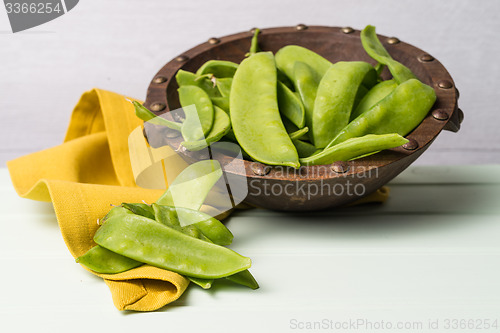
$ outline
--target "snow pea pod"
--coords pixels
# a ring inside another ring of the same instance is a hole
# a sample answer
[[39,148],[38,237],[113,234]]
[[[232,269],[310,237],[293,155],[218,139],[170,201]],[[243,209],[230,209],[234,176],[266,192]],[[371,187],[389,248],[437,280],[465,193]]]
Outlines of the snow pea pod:
[[289,138],[293,140],[302,138],[309,130],[308,127],[304,127],[296,131],[289,133]]
[[205,139],[194,141],[185,141],[181,144],[187,149],[191,151],[197,151],[207,147],[212,143],[218,141],[228,133],[231,127],[231,124],[229,116],[223,110],[216,106],[214,106],[215,114],[214,122],[213,126],[211,130]]
[[173,271],[183,275],[205,279],[220,278],[228,276],[250,268],[251,260],[227,248],[191,237],[161,224],[153,220],[137,215],[126,215],[118,218],[114,217],[107,220],[97,231],[94,237],[96,243],[114,252],[144,263],[157,267]]
[[181,226],[175,209],[168,209],[163,207],[171,207],[169,206],[158,205],[154,203],[151,206],[154,211],[154,217],[153,219],[162,224],[175,230],[182,232],[182,233],[195,238],[207,241],[209,241],[201,232],[197,227],[193,225],[189,225]]
[[[192,232],[188,231],[187,227],[195,228],[201,231],[201,235],[206,237],[197,237],[197,238],[217,244],[222,245],[228,245],[232,242],[233,236],[231,232],[219,221],[201,212],[185,209],[153,204],[152,206],[155,212],[157,221],[171,227],[188,235],[194,237]],[[259,287],[258,283],[249,271],[245,270],[225,278],[231,281],[254,289]],[[189,280],[205,289],[209,289],[213,283],[213,279],[204,279],[187,277]],[[192,220],[193,224],[182,228],[180,221]],[[177,218],[180,213],[181,219]]]
[[226,279],[239,284],[242,285],[246,286],[254,290],[259,288],[259,284],[248,270],[245,270],[226,277]]
[[332,63],[313,51],[303,47],[295,45],[289,45],[280,49],[276,54],[276,66],[294,82],[295,81],[294,66],[295,62],[300,62],[307,63],[312,69],[319,79],[320,79],[332,65]]
[[204,289],[210,289],[214,281],[214,279],[204,279],[193,277],[186,276],[186,278],[190,280],[190,281],[203,288]]
[[[214,243],[220,245],[230,245],[233,239],[233,235],[225,225],[218,220],[205,213],[198,211],[185,208],[176,207],[153,204],[152,206],[154,210],[156,220],[163,223],[167,221],[174,226],[178,226],[182,228],[189,226],[195,227],[197,229],[209,240]],[[195,237],[202,239],[201,237]]]
[[222,177],[222,171],[219,162],[215,160],[203,160],[188,166],[175,178],[168,188],[156,202],[157,204],[164,205],[187,208],[195,210],[199,210],[213,186]]
[[177,83],[179,87],[186,86],[196,86],[202,89],[207,93],[210,98],[215,97],[222,97],[218,89],[214,84],[207,76],[208,75],[201,76],[191,72],[180,69],[176,74],[175,78]]
[[383,150],[400,146],[408,142],[408,140],[398,134],[391,134],[377,135],[372,134],[361,137],[351,138],[341,143],[325,149],[319,153],[312,155],[312,156],[300,159],[301,163],[305,165],[319,165],[330,164],[337,161],[348,161],[363,156]]
[[282,83],[288,88],[294,92],[295,92],[295,88],[290,78],[283,73],[282,71],[278,70],[277,71],[277,79]]
[[229,61],[221,60],[209,60],[202,65],[196,72],[196,75],[200,76],[208,74],[212,74],[218,78],[229,78],[233,77],[236,70],[239,64]]
[[[161,206],[153,203],[151,207],[153,209],[155,216],[155,220],[160,223],[183,233],[191,237],[198,238],[207,241],[209,241],[195,226],[191,225],[182,228],[177,218],[177,213],[175,209],[171,210],[163,209],[158,208],[161,207],[170,207],[168,206]],[[214,280],[212,279],[203,279],[194,277],[186,276],[187,279],[205,289],[210,289]]]
[[354,120],[356,118],[363,113],[369,110],[373,106],[384,98],[392,92],[398,85],[395,80],[388,80],[377,83],[373,88],[369,90],[351,114],[350,121]]
[[250,49],[247,55],[248,56],[250,56],[257,53],[261,51],[258,45],[258,36],[260,33],[260,29],[256,28],[254,32],[253,36],[251,40],[251,44]]
[[420,82],[416,79],[410,79],[399,85],[387,96],[368,110],[349,123],[325,148],[328,148],[354,137],[359,137],[368,134],[380,134],[397,133],[403,136],[407,135],[411,131],[423,120],[436,100],[436,95],[433,88]]
[[114,207],[110,209],[110,210],[106,215],[100,222],[104,222],[109,218],[113,217],[114,216],[121,216],[129,214],[134,214],[133,212],[128,209],[127,209],[122,206],[114,206]]
[[153,219],[155,218],[154,210],[153,209],[150,205],[143,203],[122,203],[122,207],[129,210],[134,214],[146,217]]
[[233,79],[230,98],[231,119],[234,133],[241,147],[255,160],[266,164],[299,167],[297,152],[286,131],[280,116],[277,98],[277,73],[273,55],[269,52],[258,52],[243,60],[237,70]]
[[229,97],[232,83],[232,78],[216,78],[215,81],[216,81],[216,85],[219,90],[220,94],[221,92],[222,97]]
[[179,131],[180,131],[183,124],[172,121],[165,119],[154,114],[148,109],[141,104],[136,101],[131,102],[133,103],[135,109],[135,113],[138,118],[156,125],[160,125]]
[[[76,258],[76,262],[98,273],[113,274],[122,272],[142,265],[142,263],[115,253],[104,248],[98,245],[96,245],[80,257]],[[119,217],[127,215],[133,215],[133,212],[121,206],[116,206],[111,209],[101,221],[104,222],[110,218],[115,217]]]
[[[360,85],[357,92],[354,100],[353,107],[352,109],[355,110],[360,102],[362,100],[369,90],[369,89],[364,86],[365,85]],[[352,115],[352,112],[351,113]]]
[[280,81],[278,81],[277,89],[278,103],[281,114],[291,121],[295,125],[299,128],[303,128],[305,125],[305,112],[304,107],[299,97],[284,84]]
[[292,141],[296,148],[299,156],[301,158],[308,157],[316,153],[318,150],[315,146],[307,142],[301,140],[295,139],[296,140],[292,140]]
[[213,105],[218,107],[222,110],[227,114],[229,115],[230,113],[229,101],[229,97],[212,97],[211,100],[213,104]]
[[373,67],[369,63],[357,61],[346,62],[342,61],[336,63],[330,67],[321,80],[319,84],[312,114],[311,133],[311,142],[318,148],[324,148],[349,122],[350,114],[352,110],[359,87],[364,83],[365,87],[376,84],[376,73]]
[[[207,93],[202,89],[196,86],[183,86],[178,89],[180,103],[183,108],[185,115],[185,119],[180,130],[185,141],[196,141],[205,138],[212,128],[214,120],[214,110],[213,105]],[[189,107],[193,105],[196,107]]]
[[360,33],[361,40],[363,47],[370,57],[371,57],[379,63],[387,66],[392,75],[396,81],[399,84],[408,80],[416,78],[409,68],[405,66],[397,61],[393,59],[381,43],[376,34],[374,26],[367,25]]
[[314,107],[314,103],[316,98],[318,86],[321,78],[319,77],[309,65],[300,61],[296,61],[293,67],[294,72],[293,81],[295,88],[303,103],[305,114],[305,125],[311,129],[312,127],[312,116]]
[[93,271],[104,274],[114,274],[126,271],[137,267],[143,265],[143,263],[113,252],[103,247],[96,245],[84,254],[76,259],[76,262],[79,263]]

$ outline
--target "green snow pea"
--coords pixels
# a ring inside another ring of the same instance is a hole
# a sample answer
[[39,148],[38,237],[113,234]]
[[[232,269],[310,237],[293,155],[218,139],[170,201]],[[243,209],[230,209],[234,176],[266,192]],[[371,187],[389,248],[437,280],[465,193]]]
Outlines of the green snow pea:
[[166,207],[171,207],[169,206],[158,205],[154,203],[152,205],[155,215],[154,220],[168,227],[183,233],[183,234],[199,239],[206,241],[210,241],[197,227],[191,224],[183,226],[181,226],[180,222],[177,215],[175,208],[171,209],[163,208]]
[[187,208],[195,210],[199,210],[206,198],[208,194],[217,181],[222,177],[222,171],[219,162],[215,160],[203,160],[188,166],[178,175],[163,194],[156,202],[157,204],[171,206]]
[[248,56],[250,56],[259,52],[260,52],[260,49],[258,45],[258,36],[260,33],[260,29],[256,28],[254,32],[253,36],[251,40],[251,44],[250,49],[247,55]]
[[436,95],[433,89],[429,86],[422,83],[416,79],[410,79],[397,86],[391,93],[367,111],[363,113],[351,122],[325,147],[328,148],[354,137],[358,137],[370,134],[380,134],[397,133],[403,136],[407,135],[411,131],[423,120],[436,100]]
[[193,277],[186,276],[186,278],[190,280],[190,281],[203,288],[204,289],[210,289],[214,281],[214,279],[204,279]]
[[212,80],[206,75],[201,76],[181,69],[177,72],[175,77],[179,87],[186,86],[196,86],[202,89],[207,93],[210,98],[215,97],[222,97],[218,89]]
[[392,58],[385,48],[383,46],[379,40],[376,34],[374,26],[368,25],[361,32],[360,36],[363,47],[370,57],[371,57],[379,63],[387,66],[393,77],[399,84],[408,80],[416,78],[409,68],[400,63]]
[[408,140],[398,134],[390,134],[378,135],[370,134],[360,137],[352,138],[331,147],[325,149],[318,153],[300,160],[303,165],[319,165],[330,164],[337,161],[347,161],[386,149],[388,149],[400,146],[408,142]]
[[278,81],[277,89],[278,103],[280,112],[284,116],[299,128],[303,128],[305,125],[305,112],[304,107],[299,97],[284,84],[280,81]]
[[[176,210],[165,210],[163,209],[159,210],[158,207],[169,207],[167,206],[160,206],[153,203],[151,207],[156,215],[155,218],[156,221],[176,230],[181,232],[189,236],[197,238],[204,240],[209,241],[195,226],[190,225],[185,227],[181,227],[176,214]],[[186,276],[187,279],[205,289],[209,289],[213,283],[213,279],[204,279]]]
[[355,110],[360,102],[368,92],[370,89],[365,87],[363,84],[359,86],[359,87],[355,97],[352,110]]
[[213,126],[211,130],[208,134],[205,139],[194,141],[185,141],[181,144],[187,149],[191,151],[197,151],[207,147],[212,143],[218,141],[228,133],[231,127],[230,119],[228,115],[223,110],[216,106],[214,106],[215,114],[214,122]]
[[222,97],[229,97],[230,92],[232,83],[232,78],[216,78],[216,85],[219,90],[220,94],[221,92]]
[[[212,102],[206,92],[202,89],[196,86],[183,86],[178,89],[180,103],[183,108],[185,115],[185,119],[180,130],[185,141],[196,141],[205,138],[212,128],[214,120],[214,110]],[[193,105],[196,107],[189,107]]]
[[107,274],[114,274],[126,271],[137,267],[143,265],[143,263],[113,252],[103,247],[96,245],[84,254],[76,259],[76,262],[81,264],[90,269],[98,273]]
[[363,113],[367,111],[376,104],[392,92],[396,88],[398,84],[393,80],[387,80],[378,83],[371,89],[365,95],[351,114],[350,121],[354,120],[356,118]]
[[245,270],[226,277],[226,279],[239,284],[242,285],[246,286],[254,290],[259,288],[259,285],[255,279],[252,275],[248,270]]
[[300,139],[306,134],[307,134],[309,130],[308,127],[304,127],[296,131],[289,133],[289,135],[290,139],[294,140],[296,139]]
[[277,69],[277,77],[278,81],[285,85],[288,88],[294,92],[295,92],[295,88],[291,79],[286,76],[283,72]]
[[145,203],[122,203],[122,205],[121,206],[135,214],[153,219],[155,218],[155,216],[153,208],[149,205]]
[[305,125],[311,128],[312,124],[312,119],[314,104],[316,98],[318,86],[321,78],[314,71],[308,64],[300,61],[294,62],[293,71],[293,82],[296,91],[299,95],[302,101],[304,106],[305,116]]
[[123,216],[129,214],[134,214],[131,210],[124,208],[126,207],[120,206],[114,206],[114,207],[110,209],[110,210],[106,215],[100,222],[103,222],[110,218],[114,216]]
[[221,60],[209,60],[202,65],[196,72],[196,75],[200,76],[208,74],[211,74],[218,78],[229,78],[233,77],[236,70],[239,64],[229,61]]
[[237,70],[233,79],[230,98],[231,118],[234,133],[242,149],[255,160],[266,164],[299,167],[297,151],[286,131],[280,116],[277,97],[277,73],[273,55],[269,52],[260,52],[252,55],[242,61]]
[[229,97],[212,97],[211,100],[213,104],[213,105],[218,107],[222,110],[227,114],[229,115],[230,113],[229,101]]
[[364,83],[365,86],[375,85],[376,81],[376,73],[373,67],[369,63],[358,61],[345,62],[341,61],[336,63],[330,67],[321,80],[319,84],[312,114],[311,133],[312,131],[311,142],[318,148],[324,148],[349,122],[350,116],[359,87]]
[[[112,274],[118,273],[143,265],[141,263],[108,250],[98,245],[96,245],[80,257],[76,258],[76,262],[79,263],[92,270],[99,273]],[[119,217],[127,215],[133,215],[133,212],[121,206],[114,206],[101,221],[101,223],[112,217]]]
[[292,141],[296,148],[299,156],[301,158],[308,157],[312,155],[321,150],[319,150],[313,145],[307,142],[297,139],[292,140]]
[[[180,230],[188,226],[198,229],[207,239],[216,244],[221,245],[230,245],[233,239],[233,235],[223,223],[207,214],[200,211],[184,208],[152,204],[155,214],[155,219],[163,224],[170,223],[171,226]],[[204,239],[201,237],[197,236],[196,238]]]
[[[201,212],[192,210],[154,204],[152,205],[156,215],[156,220],[162,223],[186,234],[196,238],[188,227],[199,229],[201,233],[197,238],[221,245],[229,245],[232,241],[233,235],[221,222],[214,218]],[[225,278],[239,284],[255,289],[259,287],[257,282],[249,271],[246,270],[227,277]],[[213,279],[203,279],[188,277],[189,280],[205,289],[209,289],[213,283]],[[190,220],[197,223],[182,227],[180,221]],[[180,213],[180,218],[178,217]]]
[[148,109],[141,104],[134,100],[132,103],[134,105],[135,111],[136,116],[144,121],[149,122],[153,124],[163,126],[179,131],[180,131],[183,124],[172,121],[170,121],[154,114]]
[[251,260],[225,247],[194,238],[147,218],[136,215],[125,215],[121,217],[111,217],[98,229],[93,239],[96,243],[109,250],[132,259],[149,264],[153,266],[173,271],[183,275],[205,279],[222,278],[250,268]]
[[303,47],[295,45],[289,45],[280,49],[275,55],[277,68],[290,78],[293,82],[295,81],[294,66],[295,62],[302,62],[309,65],[317,76],[320,79],[332,65],[332,63],[313,51]]

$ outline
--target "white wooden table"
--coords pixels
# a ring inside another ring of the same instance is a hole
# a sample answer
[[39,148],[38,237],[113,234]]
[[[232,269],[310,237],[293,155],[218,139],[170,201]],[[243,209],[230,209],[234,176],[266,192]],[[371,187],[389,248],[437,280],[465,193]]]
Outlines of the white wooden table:
[[[262,287],[255,291],[235,286],[219,286],[207,291],[192,285],[179,300],[157,312],[145,313],[119,312],[113,305],[110,293],[105,283],[76,264],[63,242],[51,204],[21,199],[15,193],[6,169],[0,169],[0,210],[2,225],[0,236],[0,331],[5,332],[129,332],[147,331],[162,332],[257,332],[334,331],[339,332],[380,331],[414,332],[471,332],[470,328],[460,331],[460,325],[483,325],[482,332],[499,332],[500,322],[500,165],[454,167],[411,167],[391,183],[391,197],[386,204],[307,214],[288,214],[263,210],[240,211],[231,217],[227,225],[235,235],[233,249],[252,258],[252,271]],[[496,320],[497,328],[484,329],[488,321],[491,326]],[[310,326],[319,325],[317,330],[306,329]]]

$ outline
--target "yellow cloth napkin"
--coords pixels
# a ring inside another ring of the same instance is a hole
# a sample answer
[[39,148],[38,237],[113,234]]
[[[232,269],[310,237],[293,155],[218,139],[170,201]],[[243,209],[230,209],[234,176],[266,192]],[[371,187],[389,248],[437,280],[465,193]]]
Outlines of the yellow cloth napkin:
[[[95,89],[83,94],[73,112],[64,143],[58,146],[15,159],[7,163],[13,184],[20,197],[44,201],[52,201],[60,228],[65,242],[70,252],[75,258],[85,253],[94,245],[93,236],[98,227],[97,219],[102,218],[109,210],[111,205],[118,205],[124,202],[153,202],[162,194],[164,190],[148,190],[136,186],[129,157],[128,138],[130,133],[143,123],[136,118],[132,104],[126,100],[124,96],[104,90]],[[188,285],[188,280],[176,273],[145,265],[119,274],[95,274],[102,277],[111,291],[114,304],[120,310],[150,311],[158,309],[180,297]]]

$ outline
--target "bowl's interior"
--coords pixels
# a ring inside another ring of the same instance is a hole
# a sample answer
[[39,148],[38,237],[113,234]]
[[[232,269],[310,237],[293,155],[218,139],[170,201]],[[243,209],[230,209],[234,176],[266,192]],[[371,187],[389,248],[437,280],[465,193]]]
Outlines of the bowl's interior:
[[[264,173],[255,171],[255,162],[245,161],[245,173],[235,170],[234,172],[249,178],[262,178],[289,181],[293,180],[308,181],[343,176],[366,170],[394,165],[395,170],[391,170],[391,177],[395,176],[416,159],[432,142],[442,129],[457,131],[460,125],[460,113],[457,109],[458,92],[455,87],[452,79],[442,64],[427,53],[394,37],[389,38],[379,35],[380,40],[392,57],[409,67],[418,78],[436,90],[437,100],[431,111],[419,126],[406,136],[411,141],[404,146],[385,151],[350,162],[351,168],[340,175],[323,166],[305,166],[284,175],[282,171],[275,172],[273,167]],[[214,59],[234,61],[238,63],[242,61],[249,49],[253,31],[248,31],[219,38],[213,38],[183,53],[166,64],[156,75],[149,86],[145,106],[154,111],[159,115],[180,108],[175,75],[180,68],[195,72],[205,61]],[[360,30],[319,26],[305,27],[301,25],[296,27],[286,27],[262,29],[259,38],[259,45],[262,50],[276,52],[282,47],[291,44],[303,46],[318,53],[333,63],[339,61],[366,61],[374,65],[376,62],[367,55],[362,46],[360,39]],[[146,124],[147,137],[151,146],[156,147],[168,144],[179,150],[182,137],[172,138],[166,133],[167,129]],[[200,154],[196,152],[183,151],[184,156],[191,160],[200,159]],[[390,74],[386,68],[382,74],[384,79],[390,79]],[[225,156],[218,157],[224,164]],[[406,158],[405,163],[394,163]],[[227,161],[233,160],[228,157]]]

